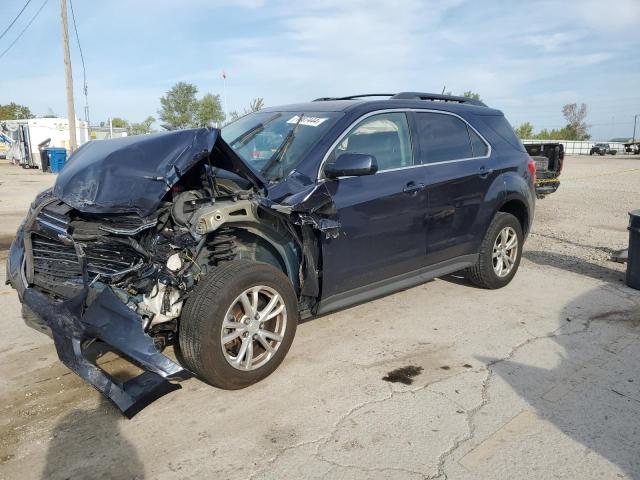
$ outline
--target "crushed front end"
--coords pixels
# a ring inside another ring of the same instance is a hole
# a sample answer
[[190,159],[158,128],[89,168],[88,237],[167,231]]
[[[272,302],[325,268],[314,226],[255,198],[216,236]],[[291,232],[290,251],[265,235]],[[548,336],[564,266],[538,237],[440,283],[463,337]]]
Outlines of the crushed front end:
[[[182,302],[181,296],[193,279],[189,274],[177,276],[182,267],[183,250],[189,247],[158,229],[158,215],[146,218],[124,215],[86,216],[49,195],[40,199],[18,231],[7,260],[8,279],[18,292],[23,305],[23,316],[28,324],[51,335],[61,361],[111,400],[129,418],[157,398],[181,387],[171,382],[188,378],[191,373],[160,352],[164,345],[172,342]],[[107,351],[116,352],[144,370],[144,374],[120,383],[97,365],[96,360]],[[180,244],[179,253],[175,253],[175,242]]]
[[[17,291],[23,306],[23,317],[28,325],[51,335],[62,362],[106,396],[129,418],[157,398],[180,387],[174,382],[190,377],[191,373],[161,352],[165,346],[175,343],[182,306],[201,276],[221,262],[235,257],[234,239],[218,221],[197,233],[197,225],[234,211],[240,201],[244,215],[235,215],[232,221],[257,220],[251,215],[256,203],[248,200],[252,185],[259,181],[229,150],[215,129],[195,129],[89,143],[77,150],[58,177],[53,188],[38,195],[32,204],[28,215],[18,230],[7,260],[7,280]],[[143,370],[142,375],[123,382],[119,381],[98,366],[98,357],[111,350]],[[216,179],[213,168],[224,168],[232,180]]]
[[[325,185],[307,182],[302,190],[276,203],[270,201],[263,179],[239,159],[214,129],[197,129],[87,143],[72,156],[52,188],[37,196],[11,247],[7,264],[8,280],[18,292],[27,324],[52,336],[61,361],[107,397],[129,418],[160,396],[181,387],[176,382],[193,374],[160,352],[168,345],[178,346],[181,311],[201,279],[223,262],[239,259],[268,263],[285,272],[297,293],[299,310],[312,314],[320,296],[320,255],[317,242],[320,235],[335,236],[339,225]],[[98,366],[98,358],[107,351],[114,352],[143,370],[142,374],[123,383]]]

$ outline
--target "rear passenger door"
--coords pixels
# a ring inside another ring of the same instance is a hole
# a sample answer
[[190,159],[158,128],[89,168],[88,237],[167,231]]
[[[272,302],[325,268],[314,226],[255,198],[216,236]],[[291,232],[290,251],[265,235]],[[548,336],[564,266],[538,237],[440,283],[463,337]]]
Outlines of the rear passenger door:
[[490,146],[474,129],[458,116],[449,113],[448,112],[415,112],[413,116],[419,147],[418,155],[420,163],[424,164],[428,196],[426,239],[427,247],[427,264],[431,265],[446,261],[456,257],[476,253],[484,232],[485,219],[481,218],[483,211],[481,207],[489,188],[499,173],[492,162]]

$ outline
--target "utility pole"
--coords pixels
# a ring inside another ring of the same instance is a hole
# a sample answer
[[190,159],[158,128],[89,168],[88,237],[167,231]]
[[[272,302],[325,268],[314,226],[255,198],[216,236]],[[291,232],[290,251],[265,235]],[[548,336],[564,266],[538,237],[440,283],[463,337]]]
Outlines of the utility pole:
[[67,0],[60,0],[61,10],[62,37],[63,43],[64,60],[66,83],[67,109],[70,140],[70,151],[72,152],[77,149],[75,112],[74,106],[73,83],[72,69],[70,57],[68,31],[67,8]]
[[635,115],[634,118],[634,126],[633,133],[632,142],[635,142],[636,126],[637,119],[638,115]]

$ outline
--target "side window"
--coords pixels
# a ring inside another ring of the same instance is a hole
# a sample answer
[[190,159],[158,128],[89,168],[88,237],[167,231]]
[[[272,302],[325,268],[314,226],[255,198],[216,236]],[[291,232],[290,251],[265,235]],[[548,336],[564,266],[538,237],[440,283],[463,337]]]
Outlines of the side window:
[[488,146],[472,128],[468,128],[468,132],[471,140],[473,157],[482,157],[488,154]]
[[418,135],[422,151],[422,163],[430,163],[469,158],[474,156],[472,150],[470,139],[466,124],[461,120],[455,116],[444,114],[425,112],[418,112],[415,117]]
[[413,165],[412,151],[408,124],[405,113],[385,113],[371,116],[362,121],[353,128],[338,145],[332,155],[335,159],[343,153],[359,153],[372,155],[376,158],[378,165],[378,171],[381,171],[405,167]]

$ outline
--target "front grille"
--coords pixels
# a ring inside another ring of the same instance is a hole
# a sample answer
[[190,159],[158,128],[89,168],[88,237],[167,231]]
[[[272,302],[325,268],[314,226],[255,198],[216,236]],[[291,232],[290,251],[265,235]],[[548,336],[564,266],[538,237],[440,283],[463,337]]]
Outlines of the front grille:
[[[34,234],[32,238],[32,249],[34,274],[40,274],[60,280],[81,280],[82,273],[79,261],[74,247],[70,245]],[[109,278],[125,273],[137,267],[142,260],[139,254],[132,248],[127,245],[112,241],[98,241],[85,245],[84,250],[87,261],[87,269],[89,276],[100,275]]]
[[120,275],[135,268],[142,262],[140,255],[132,248],[127,245],[111,241],[100,241],[89,244],[85,247],[85,253],[87,260],[87,269],[90,274],[98,274],[109,277]]
[[[81,246],[86,259],[87,273],[90,280],[99,275],[102,282],[117,281],[126,274],[143,266],[144,262],[143,257],[129,244],[125,238],[107,233],[96,227],[102,226],[101,219],[97,217],[96,221],[87,220],[71,220],[69,213],[72,209],[61,202],[49,204],[38,213],[34,227],[30,233],[31,241],[26,253],[32,256],[33,276],[31,281],[42,289],[63,296],[70,296],[73,290],[82,286],[83,274],[76,249],[77,244]],[[137,225],[126,217],[121,223],[114,217],[103,223],[129,228],[143,225],[141,221]],[[74,247],[73,240],[77,242]]]
[[79,262],[74,247],[34,234],[31,239],[31,246],[33,262],[34,275],[40,274],[58,280],[82,280],[82,274]]

